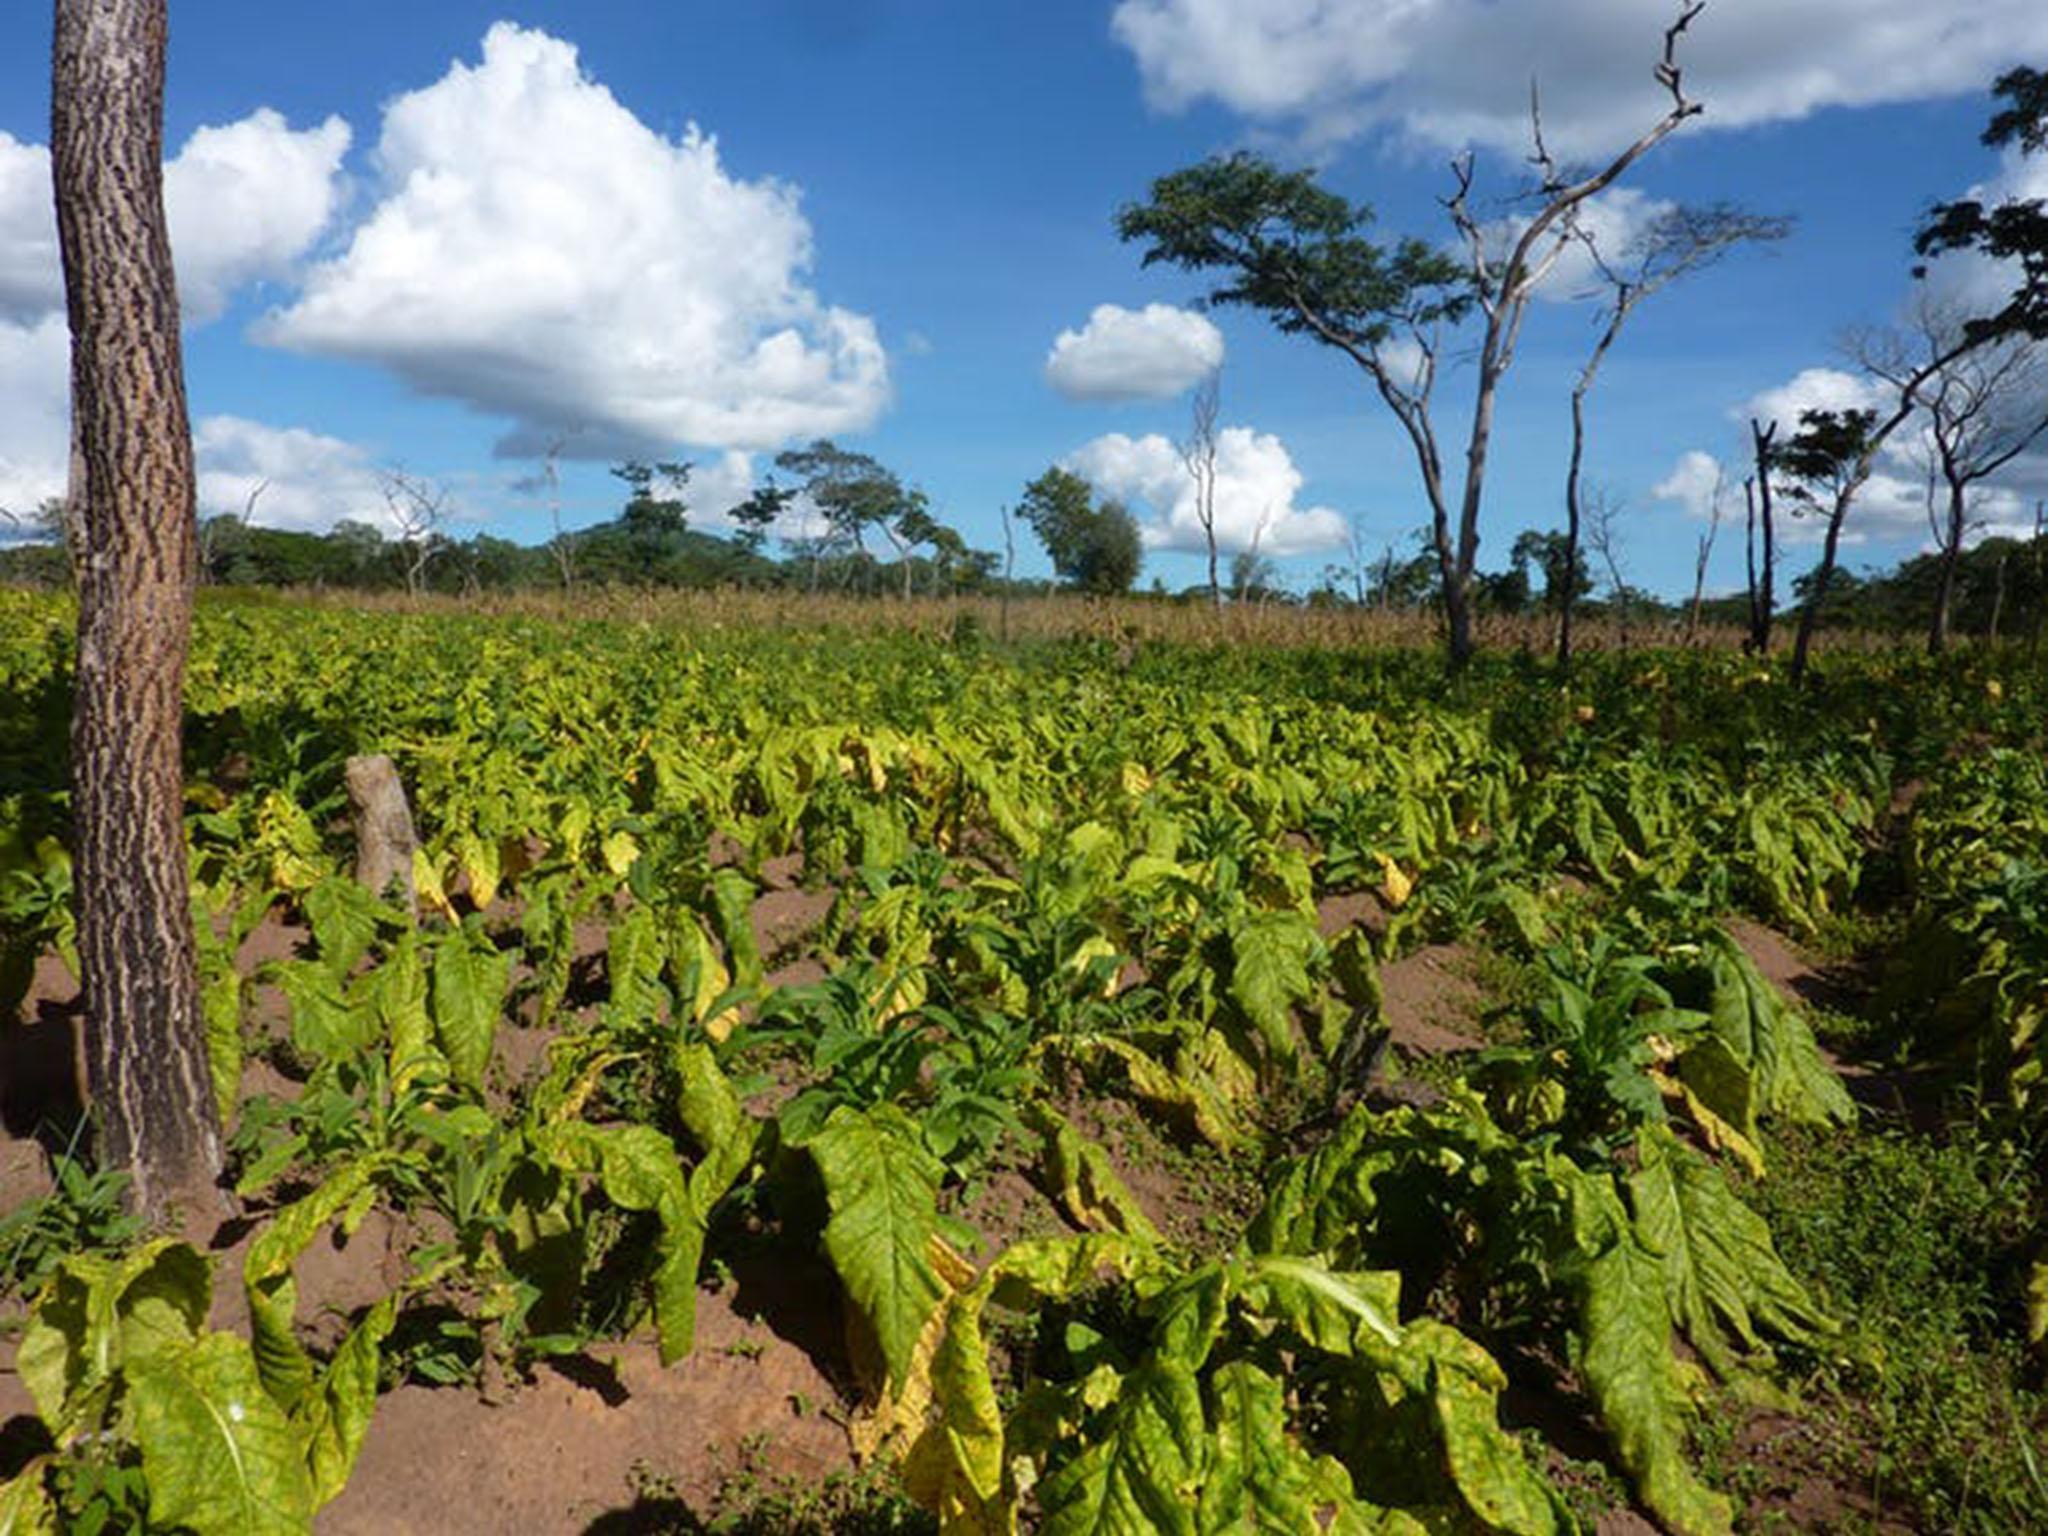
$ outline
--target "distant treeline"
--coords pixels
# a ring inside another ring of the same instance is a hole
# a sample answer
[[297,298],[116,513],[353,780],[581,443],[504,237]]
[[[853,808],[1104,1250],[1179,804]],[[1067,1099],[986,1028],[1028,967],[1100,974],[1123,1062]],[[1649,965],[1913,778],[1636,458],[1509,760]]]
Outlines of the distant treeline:
[[[1007,581],[1002,556],[949,540],[929,554],[907,552],[889,559],[824,540],[788,542],[777,559],[759,538],[714,536],[631,502],[620,518],[532,546],[481,532],[461,540],[436,531],[419,538],[390,537],[366,521],[343,521],[324,533],[265,528],[228,515],[205,519],[199,532],[202,581],[214,586],[429,593],[448,596],[616,589],[653,590],[737,589],[877,597],[990,595],[1045,592],[1044,580]],[[1961,555],[1955,603],[1956,633],[2027,639],[2041,630],[2048,603],[2048,540],[1988,539]],[[1433,613],[1438,607],[1436,560],[1424,552],[1402,562],[1388,555],[1371,564],[1326,566],[1310,590],[1283,589],[1269,561],[1240,562],[1227,591],[1235,602]],[[1876,573],[1836,572],[1822,616],[1831,627],[1906,633],[1925,629],[1937,598],[1941,561],[1930,552]],[[1748,621],[1744,594],[1702,599],[1673,601],[1627,585],[1596,584],[1583,566],[1575,576],[1580,610],[1590,617],[1651,628],[1741,626]],[[1519,540],[1505,569],[1481,575],[1474,588],[1480,610],[1497,615],[1539,617],[1558,608],[1563,574],[1546,535]],[[71,570],[59,526],[42,538],[0,547],[0,583],[51,587],[69,584]],[[1180,600],[1208,599],[1205,584],[1172,593],[1155,579],[1149,595]],[[1793,580],[1792,601],[1804,602],[1808,584]]]

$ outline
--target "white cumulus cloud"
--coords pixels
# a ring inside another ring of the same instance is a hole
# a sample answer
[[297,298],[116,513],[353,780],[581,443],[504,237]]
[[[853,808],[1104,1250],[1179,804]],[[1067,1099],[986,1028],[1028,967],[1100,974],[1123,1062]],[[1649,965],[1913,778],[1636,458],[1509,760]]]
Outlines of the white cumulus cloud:
[[502,21],[485,36],[480,64],[455,63],[438,82],[395,99],[386,109],[376,156],[383,194],[342,255],[313,269],[298,300],[270,317],[258,334],[279,345],[382,364],[424,393],[453,398],[515,423],[500,450],[530,456],[567,432],[579,456],[661,451],[680,443],[749,450],[867,427],[890,399],[888,359],[870,318],[823,303],[806,284],[813,242],[794,189],[773,181],[738,181],[723,169],[715,141],[693,127],[674,141],[647,127],[580,68],[573,45]]
[[64,493],[68,471],[68,390],[69,338],[66,318],[59,309],[25,325],[0,318],[0,507],[22,517],[34,511],[45,499]]
[[[232,124],[200,127],[165,168],[165,198],[184,323],[193,328],[218,317],[238,289],[260,278],[285,278],[330,222],[342,199],[341,162],[349,143],[349,128],[337,117],[311,129],[294,130],[279,113],[264,108]],[[62,492],[67,477],[69,343],[47,147],[0,135],[0,506],[19,511]]]
[[[1210,99],[1248,116],[1331,142],[1385,124],[1436,147],[1477,143],[1520,153],[1528,144],[1527,98],[1532,76],[1542,84],[1546,135],[1559,155],[1579,156],[1618,149],[1660,116],[1669,100],[1649,74],[1676,4],[1646,5],[1637,0],[1199,0],[1119,0],[1113,32],[1137,59],[1148,101],[1170,112]],[[1907,101],[1980,90],[1998,71],[2048,54],[2048,12],[2034,0],[1973,0],[1967,5],[1926,4],[1924,0],[1712,0],[1685,38],[1680,56],[1689,92],[1708,109],[1688,132],[1802,118],[1823,108]]]
[[198,128],[165,171],[165,199],[183,318],[191,325],[218,317],[236,291],[254,280],[285,278],[338,211],[343,191],[341,165],[352,136],[346,123],[336,116],[309,130],[293,130],[279,113],[266,107],[233,124]]
[[[344,195],[341,164],[352,137],[346,123],[334,116],[314,128],[295,130],[278,112],[265,108],[231,124],[199,127],[165,168],[165,202],[184,322],[195,327],[218,317],[236,291],[254,280],[286,277],[331,221]],[[0,321],[32,322],[64,305],[48,149],[0,134]]]
[[1136,311],[1112,304],[1097,305],[1083,329],[1060,332],[1045,363],[1046,379],[1064,396],[1079,401],[1122,401],[1169,398],[1199,382],[1223,363],[1225,341],[1216,326],[1203,315],[1159,302]]
[[1724,466],[1712,454],[1696,449],[1684,453],[1669,475],[1652,489],[1652,496],[1657,500],[1677,503],[1689,516],[1705,521],[1712,517],[1718,494],[1724,502],[1729,478]]
[[393,531],[377,468],[367,450],[351,442],[298,427],[278,427],[228,414],[204,417],[193,430],[200,516],[248,513],[255,526],[302,531],[324,531],[343,519],[368,522],[388,533]]
[[[1296,506],[1305,480],[1279,437],[1237,425],[1219,430],[1214,506],[1217,547],[1225,556],[1250,548],[1256,536],[1261,553],[1282,557],[1330,551],[1346,545],[1346,526],[1341,514],[1325,506]],[[1152,514],[1140,523],[1146,547],[1157,550],[1206,551],[1193,480],[1173,443],[1159,433],[1137,438],[1114,432],[1095,439],[1067,457],[1065,465],[1086,479],[1099,493]]]
[[1767,427],[1773,420],[1780,424],[1778,439],[1781,443],[1799,430],[1799,418],[1805,410],[1843,411],[1876,408],[1883,404],[1882,392],[1868,379],[1836,368],[1816,367],[1803,370],[1786,383],[1757,393],[1734,414],[1744,420],[1754,419]]
[[64,298],[54,218],[48,151],[44,146],[24,143],[0,131],[0,322],[29,323],[63,307]]

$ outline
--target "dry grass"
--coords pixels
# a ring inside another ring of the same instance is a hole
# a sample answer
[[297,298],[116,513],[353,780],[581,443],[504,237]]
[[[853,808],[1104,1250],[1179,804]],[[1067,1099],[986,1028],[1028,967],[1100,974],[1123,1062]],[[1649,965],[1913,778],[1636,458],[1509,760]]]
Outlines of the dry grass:
[[[669,625],[685,629],[756,628],[788,630],[903,631],[944,639],[971,622],[990,638],[1030,641],[1092,636],[1109,642],[1150,641],[1192,646],[1254,645],[1316,649],[1433,649],[1444,643],[1441,622],[1431,613],[1253,603],[1216,610],[1204,603],[1138,598],[1101,599],[1059,594],[1003,599],[984,596],[901,599],[740,590],[647,592],[611,588],[575,594],[527,593],[462,597],[302,590],[268,594],[316,606],[364,611],[520,616],[558,621],[601,620]],[[1683,626],[1670,622],[1619,624],[1599,618],[1576,625],[1576,644],[1586,652],[1681,644]],[[1555,625],[1547,617],[1490,615],[1477,620],[1481,650],[1549,652],[1555,645]],[[1694,642],[1704,649],[1738,650],[1745,635],[1737,626],[1703,627]],[[1870,650],[1894,643],[1887,637],[1829,633],[1829,644]]]

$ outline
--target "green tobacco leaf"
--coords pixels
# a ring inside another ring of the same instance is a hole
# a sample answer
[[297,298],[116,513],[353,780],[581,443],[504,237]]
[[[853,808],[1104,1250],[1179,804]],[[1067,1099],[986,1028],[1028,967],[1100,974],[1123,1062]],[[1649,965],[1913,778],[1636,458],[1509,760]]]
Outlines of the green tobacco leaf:
[[128,1375],[135,1412],[135,1435],[149,1487],[151,1522],[205,1536],[262,1536],[310,1532],[315,1498],[302,1442],[284,1412],[265,1390],[248,1345],[236,1336],[216,1332],[182,1352],[161,1356]]
[[738,870],[727,868],[714,872],[710,885],[712,915],[728,955],[732,984],[741,987],[758,987],[762,981],[763,965],[751,920],[752,907],[757,893],[753,882]]
[[1345,1357],[1361,1354],[1376,1358],[1401,1347],[1404,1335],[1398,1320],[1400,1279],[1398,1272],[1337,1272],[1312,1259],[1266,1256],[1247,1262],[1238,1289],[1244,1304],[1255,1314],[1283,1322],[1307,1343],[1324,1352]]
[[56,1278],[42,1293],[22,1335],[16,1361],[16,1372],[35,1398],[41,1418],[60,1436],[72,1428],[84,1396],[125,1369],[187,1348],[203,1326],[211,1298],[211,1271],[204,1256],[182,1241],[161,1238],[117,1256],[82,1254],[65,1260]]
[[203,980],[201,996],[202,1017],[209,1076],[221,1122],[225,1126],[233,1126],[238,1105],[244,1053],[241,1026],[243,981],[231,964],[225,961],[213,966]]
[[1160,1234],[1112,1164],[1104,1147],[1077,1132],[1063,1116],[1048,1106],[1034,1103],[1025,1107],[1025,1120],[1040,1134],[1047,1186],[1077,1225],[1093,1231],[1119,1232],[1144,1241],[1160,1242]]
[[1811,1343],[1837,1329],[1778,1258],[1767,1224],[1735,1195],[1721,1171],[1684,1146],[1664,1127],[1650,1127],[1638,1136],[1639,1168],[1627,1179],[1638,1235],[1651,1250],[1661,1254],[1670,1317],[1718,1373],[1727,1376],[1735,1369],[1735,1352],[1760,1348],[1759,1326],[1790,1342]]
[[1207,1432],[1195,1373],[1170,1362],[1154,1360],[1124,1378],[1115,1402],[1091,1429],[1077,1453],[1049,1471],[1038,1486],[1042,1536],[1195,1536],[1195,1498],[1208,1460]]
[[1213,1419],[1207,1469],[1195,1515],[1200,1536],[1315,1536],[1342,1521],[1368,1521],[1379,1512],[1354,1497],[1345,1471],[1334,1463],[1319,1466],[1288,1433],[1285,1390],[1279,1381],[1246,1361],[1235,1361],[1217,1370],[1208,1383]]
[[949,1296],[930,1371],[933,1414],[910,1448],[903,1467],[906,1490],[951,1533],[1009,1533],[1015,1528],[1015,1511],[1004,1481],[1005,1424],[993,1379],[981,1320],[990,1301],[1030,1314],[1046,1301],[1063,1299],[1094,1283],[1105,1271],[1130,1277],[1162,1264],[1157,1248],[1115,1234],[1021,1241],[998,1255],[972,1287]]
[[660,1223],[651,1285],[661,1361],[666,1366],[688,1354],[694,1343],[695,1295],[705,1236],[704,1218],[694,1202],[674,1145],[663,1133],[644,1125],[600,1126],[572,1123],[547,1129],[543,1142],[571,1167],[583,1172],[595,1168],[607,1198],[624,1210],[654,1212]]
[[1840,1078],[1827,1063],[1805,1019],[1785,1002],[1731,937],[1720,933],[1709,948],[1708,965],[1712,988],[1709,1012],[1711,1029],[1754,1074],[1761,1106],[1801,1123],[1851,1123],[1856,1110]]
[[1584,1266],[1579,1281],[1581,1343],[1580,1371],[1624,1470],[1629,1474],[1644,1505],[1678,1536],[1727,1536],[1733,1529],[1729,1502],[1700,1483],[1685,1460],[1684,1401],[1673,1360],[1662,1261],[1624,1230]]
[[55,1536],[58,1530],[55,1507],[48,1495],[45,1485],[45,1461],[36,1457],[17,1476],[0,1483],[0,1536]]
[[1550,1489],[1526,1461],[1517,1442],[1498,1423],[1497,1388],[1441,1361],[1431,1372],[1431,1398],[1453,1481],[1469,1507],[1490,1529],[1513,1536],[1553,1536],[1559,1529],[1557,1506]]
[[882,1353],[889,1392],[900,1391],[921,1333],[947,1289],[930,1260],[930,1246],[938,1226],[936,1198],[944,1167],[923,1148],[913,1122],[891,1105],[864,1112],[841,1106],[805,1145],[822,1176],[831,1214],[824,1233],[825,1248],[853,1302],[873,1328]]
[[381,902],[355,880],[329,876],[304,894],[301,902],[319,950],[320,961],[337,981],[347,977],[364,957],[375,939]]
[[294,1410],[314,1382],[314,1364],[295,1334],[296,1288],[292,1267],[299,1256],[333,1221],[357,1210],[381,1168],[381,1161],[372,1156],[345,1165],[309,1193],[277,1213],[252,1244],[244,1260],[243,1277],[250,1311],[252,1348],[265,1390],[286,1411]]
[[455,1082],[480,1091],[492,1050],[499,1016],[510,981],[511,957],[496,950],[485,935],[466,926],[450,932],[437,947],[433,964],[432,996],[437,1042],[448,1060]]
[[1749,1149],[1759,1146],[1757,1082],[1747,1063],[1738,1058],[1728,1041],[1718,1034],[1709,1034],[1686,1049],[1675,1064],[1680,1080],[1709,1114],[1742,1138]]
[[1275,911],[1252,914],[1231,936],[1232,964],[1229,993],[1277,1059],[1290,1060],[1295,1050],[1293,1007],[1312,998],[1316,989],[1308,967],[1320,944],[1314,923],[1295,912]]
[[375,1408],[381,1344],[391,1331],[397,1317],[398,1297],[388,1296],[371,1308],[347,1335],[292,1418],[305,1447],[314,1508],[322,1507],[340,1493],[353,1469]]
[[428,981],[416,933],[409,930],[394,943],[377,969],[373,983],[379,1016],[387,1039],[393,1088],[403,1088],[424,1072],[434,1077],[446,1072],[448,1063],[434,1043],[428,1004]]
[[355,1057],[375,1044],[379,1022],[373,1009],[354,1005],[340,982],[321,961],[287,959],[273,963],[269,970],[289,1002],[293,1043],[301,1052],[329,1061]]
[[902,1470],[906,1491],[950,1533],[1006,1533],[1014,1529],[1014,1514],[1004,1497],[1004,1418],[990,1370],[981,1320],[989,1290],[985,1283],[947,1299],[944,1323],[929,1368],[933,1415],[908,1449]]
[[709,1046],[679,1036],[674,1059],[681,1086],[678,1115],[702,1157],[690,1177],[690,1190],[699,1212],[708,1217],[712,1207],[728,1191],[752,1159],[759,1136],[759,1123],[749,1117]]
[[607,932],[607,975],[611,1005],[624,1016],[635,1020],[653,1020],[665,1010],[670,999],[660,977],[669,956],[652,909],[636,905],[613,922]]
[[1087,1043],[1090,1049],[1115,1059],[1123,1066],[1132,1096],[1145,1107],[1183,1124],[1221,1151],[1232,1151],[1245,1137],[1233,1109],[1212,1078],[1183,1055],[1175,1070],[1167,1067],[1129,1040],[1105,1035]]

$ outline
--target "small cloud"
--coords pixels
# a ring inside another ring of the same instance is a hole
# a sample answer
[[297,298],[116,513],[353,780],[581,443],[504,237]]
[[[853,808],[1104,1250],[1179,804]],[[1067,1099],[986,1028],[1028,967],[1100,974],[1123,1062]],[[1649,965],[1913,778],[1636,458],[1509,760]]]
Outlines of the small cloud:
[[[1279,557],[1325,552],[1346,546],[1347,530],[1343,516],[1328,506],[1295,506],[1305,479],[1278,437],[1243,427],[1225,427],[1218,434],[1214,518],[1218,551],[1226,555],[1249,549],[1256,537],[1261,552]],[[1064,461],[1102,494],[1152,512],[1141,528],[1148,549],[1195,552],[1207,550],[1193,481],[1174,444],[1158,433],[1138,438],[1116,432],[1094,439]]]
[[1109,402],[1170,398],[1200,381],[1222,364],[1225,348],[1220,330],[1203,315],[1156,302],[1137,312],[1111,304],[1096,306],[1083,330],[1060,332],[1044,365],[1048,382],[1065,397],[1076,401]]
[[356,444],[299,427],[277,427],[229,414],[202,418],[194,433],[200,516],[247,513],[255,526],[318,532],[346,519],[368,522],[390,531],[381,483],[368,451]]
[[1687,515],[1701,521],[1710,521],[1714,514],[1717,496],[1725,496],[1728,479],[1725,467],[1711,454],[1695,449],[1683,454],[1671,473],[1652,489],[1652,496],[1659,501],[1675,502],[1683,508]]

